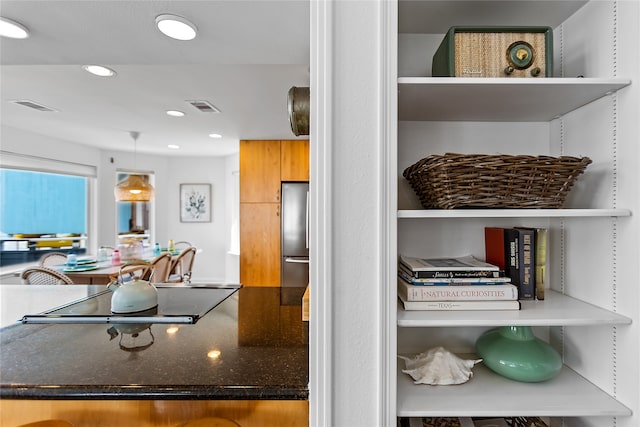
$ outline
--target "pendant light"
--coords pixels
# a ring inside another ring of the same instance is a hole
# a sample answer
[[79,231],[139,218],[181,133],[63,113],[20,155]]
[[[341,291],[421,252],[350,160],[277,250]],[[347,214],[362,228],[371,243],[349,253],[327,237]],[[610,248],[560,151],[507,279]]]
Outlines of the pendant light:
[[[148,202],[154,197],[154,189],[152,185],[148,183],[147,178],[140,174],[130,174],[127,178],[117,184],[114,189],[114,193],[116,201],[129,202]],[[140,132],[132,131],[129,133],[134,141],[134,169],[137,165],[137,140]]]

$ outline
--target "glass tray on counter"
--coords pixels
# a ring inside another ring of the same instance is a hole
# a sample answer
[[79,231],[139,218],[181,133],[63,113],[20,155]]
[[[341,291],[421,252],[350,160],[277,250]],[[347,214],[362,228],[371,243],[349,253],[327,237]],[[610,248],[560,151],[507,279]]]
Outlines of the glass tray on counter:
[[41,313],[23,315],[22,323],[155,323],[194,324],[202,317],[237,291],[242,285],[226,284],[218,285],[168,286],[156,285],[158,293],[158,306],[146,311],[128,314],[117,314],[111,312],[111,301],[112,291],[106,290]]

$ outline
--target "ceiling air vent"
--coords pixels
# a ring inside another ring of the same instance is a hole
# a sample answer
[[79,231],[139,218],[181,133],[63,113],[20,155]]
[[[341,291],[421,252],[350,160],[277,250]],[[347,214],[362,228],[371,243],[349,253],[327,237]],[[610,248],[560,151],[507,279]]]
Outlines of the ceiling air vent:
[[33,101],[27,100],[12,100],[14,101],[10,101],[10,102],[30,108],[40,111],[47,112],[56,112],[57,110],[51,108],[37,103]]
[[220,110],[207,101],[199,100],[188,100],[190,101],[186,101],[201,112],[208,113],[220,113]]

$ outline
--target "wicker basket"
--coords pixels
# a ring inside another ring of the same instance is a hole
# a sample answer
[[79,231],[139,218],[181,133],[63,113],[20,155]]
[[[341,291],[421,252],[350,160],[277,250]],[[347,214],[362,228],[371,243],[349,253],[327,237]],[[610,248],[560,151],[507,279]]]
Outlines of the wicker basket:
[[587,157],[580,158],[565,156],[493,155],[448,153],[443,155],[432,155],[421,160],[405,170],[403,176],[407,179],[418,196],[423,207],[444,209],[461,208],[561,208],[569,191],[577,178],[592,161]]

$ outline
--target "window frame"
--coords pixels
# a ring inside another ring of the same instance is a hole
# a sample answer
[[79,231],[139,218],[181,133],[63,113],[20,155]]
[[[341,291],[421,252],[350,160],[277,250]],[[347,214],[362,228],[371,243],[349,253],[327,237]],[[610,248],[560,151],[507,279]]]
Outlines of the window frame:
[[[156,206],[155,196],[148,202],[148,233],[144,234],[146,242],[145,245],[149,245],[153,242],[155,242],[155,212]],[[124,174],[130,175],[132,174],[148,176],[150,184],[155,188],[155,172],[146,170],[140,170],[121,168],[117,168],[115,171],[115,176],[114,181],[116,185],[120,182],[119,175]],[[119,241],[121,237],[134,236],[133,234],[120,234],[119,229],[119,203],[123,203],[121,202],[115,201],[114,210],[115,208],[115,237],[116,241]]]
[[86,193],[86,231],[85,250],[89,253],[95,253],[98,236],[97,219],[95,215],[97,203],[97,184],[98,170],[97,166],[60,160],[46,158],[25,154],[21,154],[0,150],[0,168],[7,169],[72,176],[79,176],[87,179]]

